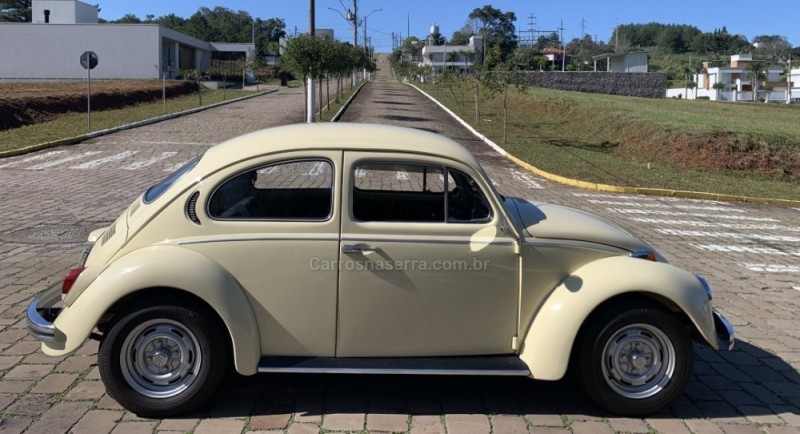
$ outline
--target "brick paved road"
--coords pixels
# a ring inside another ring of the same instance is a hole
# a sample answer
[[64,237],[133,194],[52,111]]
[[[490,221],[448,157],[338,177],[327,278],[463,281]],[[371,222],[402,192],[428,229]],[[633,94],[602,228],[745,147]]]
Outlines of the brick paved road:
[[686,396],[665,414],[645,419],[612,418],[590,405],[570,381],[551,383],[509,378],[464,378],[259,375],[253,378],[233,378],[205,412],[181,419],[143,420],[125,411],[106,396],[95,367],[96,343],[90,341],[74,354],[56,359],[43,356],[25,330],[24,311],[31,296],[57,279],[76,261],[80,245],[89,229],[109,223],[145,187],[214,143],[258,128],[302,121],[302,98],[297,90],[288,90],[179,119],[98,138],[83,144],[0,160],[0,428],[0,432],[159,432],[232,433],[266,431],[297,433],[356,431],[443,433],[603,432],[798,433],[800,422],[800,210],[750,205],[598,193],[563,187],[526,173],[498,156],[414,90],[390,80],[382,70],[374,83],[368,85],[342,120],[409,125],[435,131],[458,140],[475,153],[503,193],[570,205],[621,221],[659,248],[671,261],[691,271],[707,275],[715,289],[715,303],[735,323],[740,338],[736,352],[717,354],[697,346],[695,372]]

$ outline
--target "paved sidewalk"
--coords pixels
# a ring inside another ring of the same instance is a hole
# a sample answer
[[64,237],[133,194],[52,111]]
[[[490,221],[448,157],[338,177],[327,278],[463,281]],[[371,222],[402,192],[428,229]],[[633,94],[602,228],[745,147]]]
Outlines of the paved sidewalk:
[[695,371],[686,395],[665,414],[645,419],[617,418],[596,410],[570,380],[551,383],[518,378],[428,377],[421,376],[265,375],[231,378],[207,410],[181,418],[160,420],[140,419],[106,396],[96,368],[97,343],[90,341],[74,354],[58,358],[44,356],[25,330],[24,311],[32,295],[59,279],[76,262],[85,233],[114,219],[144,188],[215,143],[259,128],[303,121],[302,90],[290,89],[178,119],[101,137],[82,144],[0,160],[0,433],[246,433],[391,432],[428,433],[628,432],[637,433],[800,433],[800,209],[601,193],[568,188],[528,174],[479,141],[416,90],[391,80],[385,63],[374,81],[364,88],[342,120],[403,125],[431,130],[451,137],[467,146],[479,159],[503,193],[574,206],[620,221],[657,247],[675,264],[708,277],[715,289],[715,303],[735,324],[740,337],[735,353],[716,353],[697,346]]

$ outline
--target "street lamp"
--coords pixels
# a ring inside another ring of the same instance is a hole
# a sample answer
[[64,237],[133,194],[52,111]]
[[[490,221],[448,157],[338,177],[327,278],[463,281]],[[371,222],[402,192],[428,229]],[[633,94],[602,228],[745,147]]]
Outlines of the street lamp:
[[328,9],[337,13],[344,19],[354,25],[354,37],[353,42],[354,46],[357,46],[357,27],[355,24],[355,15],[349,8],[344,15],[338,10],[328,6]]
[[365,52],[369,57],[369,50],[367,42],[367,18],[374,13],[382,11],[384,9],[380,8],[382,9],[377,9],[372,11],[364,16],[363,20],[364,28],[364,44]]

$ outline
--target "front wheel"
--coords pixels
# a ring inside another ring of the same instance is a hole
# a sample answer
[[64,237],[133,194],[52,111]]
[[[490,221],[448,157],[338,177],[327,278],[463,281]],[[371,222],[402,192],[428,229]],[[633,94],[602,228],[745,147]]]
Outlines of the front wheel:
[[620,306],[596,317],[588,324],[578,348],[576,364],[579,379],[586,393],[599,406],[614,413],[627,416],[635,416],[655,413],[667,407],[682,394],[690,378],[693,361],[691,340],[685,327],[674,315],[661,310],[647,307]]
[[229,361],[227,346],[220,327],[214,319],[214,314],[200,304],[167,299],[154,299],[136,303],[117,314],[101,344],[98,356],[100,374],[109,395],[124,407],[140,416],[159,418],[187,413],[198,408],[210,399],[226,373]]

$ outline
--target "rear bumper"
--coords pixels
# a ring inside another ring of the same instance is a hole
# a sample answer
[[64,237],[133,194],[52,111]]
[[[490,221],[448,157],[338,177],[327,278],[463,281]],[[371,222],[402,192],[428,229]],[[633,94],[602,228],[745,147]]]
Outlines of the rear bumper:
[[714,323],[717,336],[718,345],[720,350],[727,350],[729,351],[733,349],[735,341],[735,335],[733,327],[727,319],[721,314],[715,310],[713,311]]
[[56,285],[38,294],[31,302],[27,310],[27,327],[30,334],[39,341],[46,342],[54,342],[56,339],[56,330],[53,323],[58,315],[61,311],[61,307],[56,307],[60,302],[60,286]]

